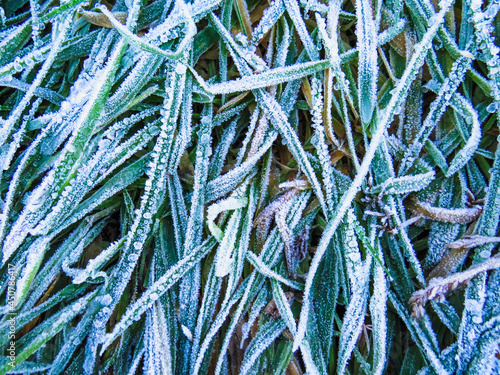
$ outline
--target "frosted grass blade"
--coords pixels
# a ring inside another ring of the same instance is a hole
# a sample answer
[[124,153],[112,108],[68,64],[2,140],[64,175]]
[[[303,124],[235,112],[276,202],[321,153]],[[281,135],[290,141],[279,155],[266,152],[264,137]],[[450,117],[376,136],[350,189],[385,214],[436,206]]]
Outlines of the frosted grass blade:
[[377,52],[377,36],[376,27],[370,2],[367,0],[356,0],[356,14],[357,22],[356,33],[358,40],[358,56],[359,60],[358,75],[359,104],[361,119],[364,124],[369,124],[371,120],[375,105],[377,101],[377,89],[378,67],[377,61],[378,57]]

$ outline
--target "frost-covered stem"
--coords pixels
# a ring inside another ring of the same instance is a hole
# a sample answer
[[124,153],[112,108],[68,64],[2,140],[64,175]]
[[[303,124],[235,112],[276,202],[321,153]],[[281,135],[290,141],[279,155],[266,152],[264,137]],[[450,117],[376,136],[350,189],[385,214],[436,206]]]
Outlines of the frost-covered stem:
[[202,334],[205,334],[212,319],[213,314],[218,301],[222,282],[221,278],[215,276],[215,265],[212,264],[207,280],[198,316],[195,331],[194,329],[193,341],[190,360],[192,367],[196,362],[200,347],[200,343],[202,338]]
[[398,314],[402,319],[409,330],[412,338],[419,346],[421,351],[425,353],[433,368],[437,374],[447,375],[451,373],[445,369],[436,352],[436,349],[430,339],[423,331],[420,325],[416,321],[412,320],[407,311],[407,307],[400,302],[394,293],[389,288],[388,293],[389,299],[396,309]]
[[[228,78],[228,66],[227,49],[225,44],[223,40],[219,40],[219,75],[221,83],[227,82]],[[226,28],[231,28],[231,17],[233,9],[233,0],[225,1],[221,16],[222,18],[222,22]],[[221,103],[224,107],[227,101],[226,95],[221,95]]]
[[179,11],[185,18],[188,24],[187,31],[184,37],[180,42],[175,51],[170,51],[164,50],[154,45],[132,33],[129,29],[120,23],[110,11],[103,5],[99,8],[101,12],[105,14],[115,29],[132,45],[144,51],[169,58],[170,59],[177,60],[181,58],[185,51],[192,41],[192,39],[196,33],[196,27],[192,18],[187,9],[187,7],[182,0],[178,0],[175,5],[180,4],[181,9]]
[[308,319],[313,281],[317,272],[319,265],[334,234],[360,188],[369,170],[373,158],[378,147],[384,138],[384,135],[394,116],[395,109],[401,104],[409,88],[419,69],[423,64],[428,50],[431,46],[432,41],[438,29],[443,22],[445,15],[451,7],[453,0],[445,0],[440,3],[441,10],[436,17],[434,23],[429,28],[423,37],[421,42],[415,47],[415,52],[407,66],[391,100],[383,113],[361,165],[355,178],[348,191],[343,195],[331,221],[327,225],[324,231],[311,264],[306,282],[303,302],[297,334],[294,341],[293,350],[296,351],[303,340],[306,330]]
[[446,247],[453,249],[464,248],[470,248],[490,243],[495,243],[500,242],[500,237],[492,237],[476,235],[471,236],[465,236],[459,240],[453,242],[446,245]]
[[252,39],[252,30],[250,17],[247,6],[246,2],[243,0],[236,0],[237,11],[241,17],[241,18],[247,38],[250,40]]
[[119,41],[114,49],[106,65],[100,72],[100,80],[96,80],[96,86],[92,91],[87,103],[84,108],[78,116],[72,135],[59,155],[53,167],[38,186],[31,194],[23,210],[17,219],[5,240],[4,251],[4,259],[8,258],[25,239],[29,231],[33,234],[47,234],[50,228],[46,226],[37,226],[36,231],[32,228],[38,223],[51,207],[53,211],[62,209],[62,205],[51,206],[57,198],[64,194],[69,194],[72,189],[71,184],[78,168],[83,159],[82,154],[89,146],[88,138],[91,134],[97,120],[96,114],[101,112],[104,100],[111,86],[111,82],[118,67],[118,63],[125,50],[125,42]]
[[344,255],[347,270],[347,274],[350,282],[351,290],[357,290],[359,282],[358,278],[362,264],[361,254],[355,232],[356,219],[352,208],[347,209],[345,229],[343,232],[344,251],[342,253],[343,257]]
[[346,135],[348,143],[349,150],[351,158],[354,164],[354,169],[356,173],[358,172],[360,165],[356,151],[353,135],[352,128],[349,118],[346,96],[342,94],[341,101],[341,105],[344,121],[344,127],[346,131]]
[[249,300],[250,296],[252,283],[250,283],[244,294],[241,299],[236,310],[233,314],[230,324],[226,332],[226,335],[221,346],[220,350],[220,354],[217,361],[215,370],[213,375],[219,375],[222,369],[224,358],[226,357],[226,353],[229,347],[231,340],[233,337],[233,333],[242,316],[247,305],[247,301]]
[[120,320],[114,327],[112,332],[106,335],[101,352],[102,354],[109,345],[129,327],[133,322],[137,320],[164,294],[188,272],[199,263],[200,260],[213,248],[216,243],[215,239],[211,237],[195,248],[192,253],[181,260],[174,265],[163,275],[147,289],[145,293],[135,302],[128,307],[127,310]]
[[228,82],[216,83],[206,86],[206,90],[214,95],[221,94],[227,94],[260,88],[270,87],[273,92],[273,86],[286,82],[297,80],[309,75],[313,74],[328,68],[331,64],[329,60],[317,60],[310,62],[298,62],[293,65],[284,67],[277,67],[258,74],[248,75],[232,80]]
[[184,247],[184,255],[189,254],[194,248],[194,246],[201,236],[201,232],[203,223],[203,218],[205,186],[208,173],[209,156],[211,155],[211,130],[212,124],[211,115],[204,116],[201,121],[198,144],[196,154],[196,161],[194,189],[191,201],[191,210],[186,233],[186,237]]
[[[422,268],[420,263],[417,257],[407,233],[405,230],[399,230],[399,235],[402,240],[403,247],[406,248],[406,253],[410,264],[416,274],[417,280],[423,285],[425,285],[425,280]],[[392,196],[388,198],[390,206],[393,211],[396,211],[396,206],[394,197]],[[399,215],[397,213],[394,217],[397,227],[400,228],[403,226]]]
[[[84,166],[80,167],[75,178],[71,182],[71,191],[65,190],[59,198],[56,205],[52,210],[38,225],[35,231],[39,228],[44,228],[47,233],[63,223],[65,228],[79,219],[101,202],[93,202],[94,206],[90,205],[83,212],[80,208],[83,203],[81,202],[85,195],[94,187],[101,182],[139,150],[145,147],[147,143],[157,134],[159,120],[140,130],[126,141],[120,144],[120,134],[126,130],[122,129],[129,123],[133,125],[147,115],[149,111],[144,111],[144,114],[138,114],[125,119],[107,130],[100,139],[97,145],[98,149],[89,161]],[[103,193],[110,196],[117,190],[121,190],[120,184],[113,186],[117,189],[108,189],[109,193]],[[118,134],[118,139],[112,134]]]
[[205,354],[208,350],[213,339],[229,314],[232,306],[239,300],[244,301],[248,298],[253,285],[256,279],[261,282],[257,276],[257,272],[255,271],[245,280],[247,283],[246,288],[242,291],[241,286],[225,306],[222,306],[220,310],[206,335],[196,358],[196,362],[192,365],[190,374],[195,375],[199,373]]

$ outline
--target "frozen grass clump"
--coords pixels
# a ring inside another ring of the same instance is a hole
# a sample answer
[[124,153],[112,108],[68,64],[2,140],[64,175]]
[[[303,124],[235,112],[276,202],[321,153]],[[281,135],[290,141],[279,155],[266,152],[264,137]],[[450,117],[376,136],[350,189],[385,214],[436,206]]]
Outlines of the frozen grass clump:
[[0,348],[0,374],[321,374],[498,374],[500,370],[500,256],[498,251],[500,208],[500,149],[498,145],[500,108],[499,1],[432,1],[206,0],[5,0],[0,2]]

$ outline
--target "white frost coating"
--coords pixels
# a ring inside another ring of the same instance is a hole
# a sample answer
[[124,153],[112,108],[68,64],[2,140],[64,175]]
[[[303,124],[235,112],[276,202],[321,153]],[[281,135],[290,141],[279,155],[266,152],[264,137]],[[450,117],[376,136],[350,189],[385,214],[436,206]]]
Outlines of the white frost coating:
[[357,174],[348,191],[343,195],[332,219],[327,225],[310,266],[309,273],[306,282],[302,308],[298,327],[298,331],[294,341],[293,350],[296,351],[302,341],[306,331],[310,305],[311,291],[314,277],[333,235],[360,188],[367,174],[376,151],[378,147],[383,139],[387,126],[389,126],[393,118],[395,108],[400,105],[411,83],[415,77],[419,67],[423,65],[426,54],[437,31],[444,20],[444,16],[451,6],[453,0],[446,0],[440,3],[441,10],[436,16],[433,23],[426,32],[421,41],[415,48],[415,52],[408,64],[397,86],[394,94],[384,112],[377,127]]
[[[210,329],[206,335],[204,340],[197,355],[196,360],[191,367],[190,375],[196,375],[199,373],[204,357],[205,353],[209,350],[212,340],[217,333],[220,328],[227,318],[231,310],[231,308],[241,297],[241,301],[245,301],[248,297],[250,291],[250,287],[254,281],[256,276],[254,271],[248,279],[248,287],[244,289],[243,295],[236,293],[221,308],[217,316],[214,321],[211,325]],[[241,302],[239,307],[242,306]]]
[[[133,34],[128,28],[121,24],[105,6],[100,7],[101,12],[105,14],[118,32],[132,45],[144,51],[174,59],[179,59],[182,55],[185,49],[196,33],[196,27],[186,5],[182,0],[175,1],[175,6],[180,8],[179,12],[181,12],[187,24],[187,29],[184,37],[178,45],[176,51],[166,51]],[[157,27],[157,29],[164,25],[162,24]]]
[[297,329],[296,323],[291,310],[289,304],[288,300],[283,290],[279,284],[276,280],[272,280],[271,283],[272,285],[273,297],[279,312],[281,316],[285,322],[292,335],[295,336]]
[[[262,106],[271,122],[280,132],[283,138],[287,141],[288,147],[302,169],[308,178],[324,211],[327,212],[327,208],[321,187],[306,153],[301,144],[296,133],[287,120],[287,116],[276,99],[263,89],[255,89],[253,92],[257,100]],[[228,44],[230,52],[241,74],[247,76],[252,73],[250,67],[243,61],[244,55],[238,48],[231,35],[217,17],[211,14],[210,19],[215,27],[222,37]]]
[[208,207],[207,212],[207,224],[209,229],[212,234],[219,242],[223,240],[224,234],[220,229],[214,222],[214,221],[219,214],[225,211],[234,210],[245,207],[249,201],[245,198],[240,198],[236,196],[232,196],[226,199],[220,200]]
[[178,63],[175,68],[176,73],[179,74],[185,74],[187,69],[186,66],[180,63]]
[[205,200],[209,202],[219,198],[225,195],[230,191],[246,177],[261,158],[273,144],[277,137],[277,132],[270,130],[267,137],[256,154],[249,158],[239,166],[231,170],[225,174],[209,182],[207,188]]
[[132,362],[128,372],[127,375],[135,375],[138,367],[143,357],[145,352],[145,348],[143,347],[137,354],[134,358]]
[[253,252],[249,251],[247,254],[247,258],[250,263],[255,267],[258,272],[265,276],[269,278],[274,279],[296,290],[303,290],[303,285],[291,280],[285,278],[279,274],[275,272],[264,263],[260,258],[256,256]]
[[[40,143],[48,134],[48,127],[46,127],[27,148],[14,174],[11,179],[5,200],[4,205],[2,209],[2,214],[0,222],[0,243],[4,237],[10,210],[13,202],[15,191],[23,170],[27,166],[30,159]],[[4,250],[2,257],[2,264],[11,256],[12,252],[8,252]],[[31,203],[35,205],[35,202]]]
[[[168,138],[158,137],[152,153],[152,159],[147,175],[154,183],[150,186],[145,186],[144,193],[141,199],[140,208],[128,233],[123,253],[125,255],[114,269],[111,279],[106,288],[113,297],[113,304],[117,303],[130,278],[136,263],[127,259],[129,254],[139,253],[151,229],[152,221],[144,218],[142,213],[149,212],[155,215],[159,203],[156,192],[165,190],[166,183],[166,174],[165,165],[167,160],[163,158],[169,154],[173,140],[175,123],[177,120],[179,101],[175,101],[180,97],[168,94],[164,101],[164,115],[162,119],[161,130],[166,134]],[[186,76],[172,73],[168,81],[173,91],[178,85],[183,85]],[[136,307],[137,302],[149,305],[155,302],[149,298],[149,293],[163,294],[158,289],[158,281],[154,290],[148,290],[144,297],[128,308]],[[123,317],[121,322],[115,326],[115,334],[123,324],[130,324],[135,318],[139,318],[145,310],[141,309],[141,313],[127,317]],[[95,320],[105,322],[109,319],[109,315],[100,311]],[[173,275],[166,272],[167,279]],[[178,270],[174,266],[170,271]],[[90,362],[88,368],[94,367]],[[181,267],[186,264],[181,261]],[[110,343],[103,345],[104,349]],[[165,116],[168,112],[169,116]]]
[[21,272],[20,277],[16,280],[15,297],[15,305],[17,309],[23,302],[31,282],[39,268],[44,255],[48,247],[51,238],[45,237],[39,237],[30,247],[31,251],[28,252],[25,266]]

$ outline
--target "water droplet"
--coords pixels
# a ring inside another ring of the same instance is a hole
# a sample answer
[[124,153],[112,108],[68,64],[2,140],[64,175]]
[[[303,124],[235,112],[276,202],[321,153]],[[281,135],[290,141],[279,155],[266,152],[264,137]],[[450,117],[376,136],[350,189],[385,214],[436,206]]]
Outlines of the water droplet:
[[108,294],[104,295],[101,299],[101,303],[103,306],[107,306],[111,304],[112,300],[112,297]]
[[136,243],[135,241],[133,245],[136,250],[140,250],[142,247],[142,243],[137,241]]
[[488,259],[490,256],[491,252],[488,250],[484,250],[480,252],[480,256],[485,259]]
[[22,65],[20,63],[16,62],[14,64],[14,70],[17,72],[21,72],[23,69]]
[[493,113],[496,112],[497,108],[497,103],[495,102],[491,103],[486,109],[489,113]]
[[483,323],[482,322],[482,317],[480,316],[473,316],[472,319],[473,322],[477,324]]

